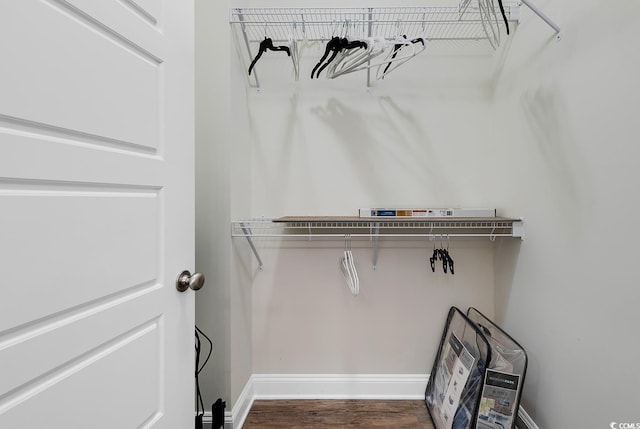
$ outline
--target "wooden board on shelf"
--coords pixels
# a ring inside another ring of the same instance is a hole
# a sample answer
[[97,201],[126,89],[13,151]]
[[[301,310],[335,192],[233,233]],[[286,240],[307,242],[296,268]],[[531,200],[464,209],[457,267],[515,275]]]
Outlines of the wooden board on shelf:
[[273,222],[282,223],[300,223],[311,222],[315,223],[332,222],[396,222],[458,222],[491,222],[495,221],[500,222],[505,222],[520,221],[518,219],[503,217],[386,217],[382,216],[378,217],[339,216],[285,216],[279,218],[273,219]]

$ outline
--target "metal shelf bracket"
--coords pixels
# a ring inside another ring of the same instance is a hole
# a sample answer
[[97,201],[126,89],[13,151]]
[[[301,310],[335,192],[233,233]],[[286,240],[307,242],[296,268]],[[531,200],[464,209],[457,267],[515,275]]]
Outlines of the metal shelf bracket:
[[538,16],[548,25],[556,32],[556,37],[559,41],[561,31],[560,27],[543,12],[535,5],[529,0],[519,0],[524,4]]
[[379,252],[379,238],[380,224],[381,223],[377,222],[374,229],[373,236],[374,247],[373,260],[373,270],[375,271],[377,268],[377,264]]
[[255,256],[257,260],[259,265],[259,269],[262,270],[263,268],[263,264],[262,260],[252,239],[253,235],[250,227],[244,222],[239,222],[239,225],[245,236],[251,249]]

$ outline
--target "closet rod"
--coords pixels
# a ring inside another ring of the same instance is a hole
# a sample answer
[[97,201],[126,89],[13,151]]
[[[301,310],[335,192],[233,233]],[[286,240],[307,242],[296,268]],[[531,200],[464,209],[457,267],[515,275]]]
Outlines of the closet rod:
[[[260,21],[246,21],[240,22],[238,21],[230,22],[230,24],[250,24],[248,25],[291,26],[294,24],[319,25],[319,24],[330,25],[335,25],[337,21],[335,20],[287,21],[276,22],[264,20]],[[452,21],[451,19],[414,19],[410,20],[402,20],[401,24],[458,24],[481,23],[483,22],[479,19],[468,19],[456,21]],[[388,20],[366,19],[349,19],[349,25],[356,25],[365,24],[390,25],[397,26],[400,20]]]
[[[399,234],[393,234],[385,233],[378,236],[380,237],[403,238],[420,238],[439,239],[444,237],[455,238],[488,238],[507,237],[511,238],[518,237],[511,233],[451,233]],[[303,238],[307,239],[316,238],[344,238],[345,234],[334,233],[334,234],[317,233],[303,234],[285,234],[269,233],[265,234],[261,233],[257,235],[261,238]],[[353,238],[363,238],[374,239],[377,235],[368,233],[361,234],[348,234]],[[251,236],[247,234],[237,234],[233,233],[231,237],[245,237],[250,238]]]

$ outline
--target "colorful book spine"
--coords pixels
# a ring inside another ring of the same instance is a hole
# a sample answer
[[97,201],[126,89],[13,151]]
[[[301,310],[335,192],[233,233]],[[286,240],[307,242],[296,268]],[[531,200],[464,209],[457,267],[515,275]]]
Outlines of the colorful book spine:
[[480,208],[474,208],[470,209],[460,208],[438,208],[434,209],[416,208],[411,209],[403,208],[363,208],[359,210],[359,217],[394,217],[398,218],[421,217],[496,217],[496,209]]

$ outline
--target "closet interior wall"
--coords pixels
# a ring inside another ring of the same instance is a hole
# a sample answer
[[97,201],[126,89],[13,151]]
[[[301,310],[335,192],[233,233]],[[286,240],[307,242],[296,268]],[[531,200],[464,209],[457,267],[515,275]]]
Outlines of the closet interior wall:
[[[501,122],[496,138],[504,148],[494,161],[510,180],[500,185],[508,211],[516,210],[526,217],[527,239],[517,250],[512,242],[505,242],[496,250],[496,317],[528,350],[530,358],[523,403],[540,428],[584,427],[611,427],[614,422],[638,422],[640,372],[632,370],[640,356],[637,316],[640,299],[640,272],[637,268],[639,234],[622,219],[616,233],[600,235],[620,213],[635,213],[640,207],[636,183],[640,183],[640,147],[638,141],[637,116],[640,87],[637,83],[640,57],[635,41],[640,40],[640,3],[619,1],[614,5],[593,0],[545,1],[546,12],[562,21],[563,37],[559,43],[542,27],[529,22],[521,24],[496,81],[493,111]],[[616,269],[607,268],[594,250],[604,246],[615,251]]]
[[[357,215],[358,208],[370,206],[501,207],[501,196],[493,192],[497,180],[509,180],[491,167],[493,129],[490,98],[494,57],[490,48],[478,52],[466,45],[429,49],[368,90],[363,75],[356,73],[336,79],[309,79],[311,70],[324,51],[324,43],[307,48],[301,60],[300,82],[294,81],[291,62],[280,52],[267,52],[255,66],[260,78],[260,91],[245,81],[233,88],[234,100],[248,109],[245,115],[234,116],[235,128],[249,130],[249,140],[237,139],[233,150],[242,151],[242,163],[234,174],[250,177],[251,216],[318,215]],[[360,295],[354,297],[344,283],[337,261],[345,245],[342,240],[282,241],[255,239],[265,266],[259,271],[244,239],[234,239],[235,249],[245,252],[242,264],[252,276],[252,366],[254,374],[428,374],[449,306],[476,306],[493,316],[493,245],[489,238],[477,240],[382,240],[377,269],[372,268],[373,245],[368,241],[353,241],[353,252],[360,279]],[[429,260],[435,246],[448,245],[457,265],[455,275],[431,271]],[[246,79],[248,65],[245,57],[232,72]],[[242,38],[236,38],[238,49],[244,49]]]
[[[617,213],[636,213],[640,208],[635,186],[640,180],[635,112],[640,93],[635,81],[640,59],[635,41],[640,39],[637,2],[617,2],[615,7],[595,0],[539,1],[547,13],[563,23],[563,39],[558,43],[549,28],[523,9],[521,25],[496,56],[430,51],[404,65],[369,92],[361,76],[293,82],[290,63],[274,54],[260,60],[261,92],[247,84],[247,65],[240,61],[228,24],[230,7],[273,7],[273,1],[197,1],[210,15],[200,39],[199,55],[207,61],[200,70],[200,96],[198,157],[197,268],[208,276],[208,290],[199,292],[197,316],[204,329],[216,331],[213,366],[203,374],[207,398],[225,397],[232,408],[251,374],[428,373],[449,304],[475,306],[496,320],[526,347],[531,360],[522,403],[541,427],[605,427],[613,421],[636,421],[638,375],[632,371],[640,355],[635,318],[640,279],[636,268],[637,234],[630,227],[617,234],[609,234],[613,207]],[[387,243],[380,250],[378,271],[370,271],[371,247],[364,242],[353,248],[361,279],[359,297],[351,296],[337,269],[342,242],[260,242],[265,268],[260,272],[245,239],[230,239],[230,221],[256,216],[356,214],[357,208],[372,205],[425,205],[442,206],[489,206],[508,216],[524,216],[527,228],[527,240],[453,241],[449,247],[456,260],[455,276],[432,273],[427,266],[432,243]],[[307,75],[321,54],[319,46],[306,51],[301,75]],[[388,2],[351,1],[349,7],[388,6]],[[289,1],[285,6],[304,7],[303,1]],[[326,7],[342,6],[344,2],[326,1]],[[413,6],[416,2],[398,2],[398,6]],[[600,369],[605,377],[592,377]]]
[[227,412],[231,412],[252,373],[251,354],[251,279],[237,254],[244,252],[232,245],[228,226],[232,219],[250,214],[250,171],[242,161],[247,155],[249,136],[246,131],[249,120],[243,97],[244,74],[238,74],[237,56],[228,26],[229,9],[238,5],[226,0],[196,0],[195,28],[196,34],[196,206],[196,270],[203,273],[207,279],[206,286],[198,292],[196,303],[196,324],[211,337],[214,344],[213,356],[200,376],[201,389],[207,409],[218,397],[227,402]]
[[[247,68],[228,24],[230,8],[242,6],[266,7],[268,2],[243,3],[197,1],[198,60],[197,120],[197,268],[207,276],[209,287],[198,296],[197,321],[205,331],[214,333],[215,351],[211,366],[202,374],[204,398],[224,397],[233,408],[251,374],[336,374],[427,374],[449,305],[473,305],[493,315],[493,244],[488,239],[450,242],[449,246],[458,266],[454,276],[430,272],[429,261],[435,242],[381,242],[378,271],[372,272],[370,243],[355,243],[353,250],[362,279],[360,295],[355,299],[343,283],[337,263],[343,242],[288,243],[283,247],[270,241],[259,243],[266,269],[259,271],[245,242],[230,242],[230,219],[293,214],[356,214],[358,208],[373,204],[501,207],[501,197],[491,193],[497,179],[485,164],[491,164],[492,140],[482,145],[478,136],[490,136],[493,131],[489,106],[494,58],[486,54],[469,56],[464,50],[436,50],[401,67],[373,91],[367,91],[363,77],[357,74],[330,81],[326,79],[293,81],[290,62],[267,54],[257,66],[263,84],[260,93],[247,84]],[[306,50],[301,62],[301,75],[307,76],[322,53],[322,44]],[[372,3],[354,2],[353,7],[372,7]]]
[[[201,0],[198,15],[201,64],[198,97],[197,269],[205,273],[212,287],[198,297],[198,322],[218,333],[212,367],[202,375],[205,398],[224,397],[232,409],[251,374],[426,374],[429,370],[449,306],[474,306],[493,316],[493,245],[488,239],[452,241],[449,245],[456,262],[456,275],[430,272],[429,259],[435,245],[448,245],[440,242],[381,242],[378,269],[373,273],[371,243],[355,241],[353,251],[361,278],[360,295],[354,299],[340,275],[338,260],[343,247],[342,241],[295,243],[258,242],[266,267],[260,272],[245,241],[234,240],[228,248],[229,226],[225,219],[298,214],[327,215],[357,214],[358,208],[373,205],[489,206],[501,210],[501,197],[493,192],[496,181],[504,179],[491,168],[494,145],[490,98],[494,58],[486,52],[471,55],[465,46],[426,52],[397,70],[370,92],[362,75],[355,74],[338,79],[302,79],[295,83],[288,59],[266,54],[256,67],[262,82],[260,91],[247,84],[247,64],[238,53],[239,42],[229,30],[229,9],[224,10],[226,36],[221,29],[222,5]],[[301,76],[308,76],[324,48],[320,43],[306,50],[301,60]],[[229,3],[225,6],[268,6],[267,1],[240,5]],[[368,7],[372,4],[359,1],[353,7]],[[205,11],[216,25],[206,24]]]

